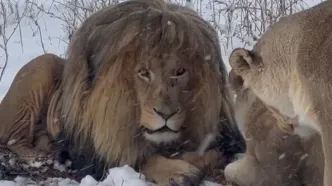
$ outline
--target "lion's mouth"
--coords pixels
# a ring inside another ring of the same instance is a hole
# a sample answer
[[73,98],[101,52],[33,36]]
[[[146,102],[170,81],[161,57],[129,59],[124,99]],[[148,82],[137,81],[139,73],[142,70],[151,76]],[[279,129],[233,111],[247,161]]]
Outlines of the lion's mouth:
[[166,126],[165,126],[161,128],[156,130],[151,130],[147,128],[145,128],[145,130],[148,134],[161,133],[170,132],[174,133],[178,133],[180,131],[177,131],[173,130]]

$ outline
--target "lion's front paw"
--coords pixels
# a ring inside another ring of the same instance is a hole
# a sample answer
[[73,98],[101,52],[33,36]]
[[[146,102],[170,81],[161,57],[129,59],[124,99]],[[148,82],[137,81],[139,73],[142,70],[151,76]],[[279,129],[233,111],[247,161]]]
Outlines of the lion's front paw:
[[212,168],[217,167],[218,164],[219,166],[219,159],[221,159],[222,155],[221,153],[213,150],[209,150],[211,151],[208,151],[202,155],[197,154],[199,153],[193,152],[186,152],[181,155],[181,159],[193,165],[199,169],[202,170],[208,167]]
[[160,156],[154,156],[148,160],[142,171],[142,173],[146,176],[148,180],[152,180],[154,182],[159,185],[166,185],[175,186],[179,185],[184,186],[199,185],[202,178],[202,173],[194,166],[182,160],[167,159],[167,158]]

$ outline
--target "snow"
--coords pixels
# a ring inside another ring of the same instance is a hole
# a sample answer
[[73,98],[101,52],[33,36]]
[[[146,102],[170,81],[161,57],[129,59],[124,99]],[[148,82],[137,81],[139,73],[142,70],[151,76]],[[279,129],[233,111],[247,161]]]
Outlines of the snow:
[[286,154],[284,153],[279,156],[279,160],[281,160],[285,158]]
[[[27,178],[22,177],[18,177],[13,181],[3,181],[5,180],[0,181],[0,186],[24,186],[22,185],[31,186],[43,185],[54,186],[154,186],[156,185],[146,180],[144,175],[136,172],[132,167],[126,165],[126,166],[109,169],[107,177],[103,181],[99,182],[92,177],[88,175],[83,178],[80,183],[74,180],[67,178],[49,178],[45,181],[37,183]],[[212,183],[214,182],[204,181],[200,186],[221,186],[220,184]]]

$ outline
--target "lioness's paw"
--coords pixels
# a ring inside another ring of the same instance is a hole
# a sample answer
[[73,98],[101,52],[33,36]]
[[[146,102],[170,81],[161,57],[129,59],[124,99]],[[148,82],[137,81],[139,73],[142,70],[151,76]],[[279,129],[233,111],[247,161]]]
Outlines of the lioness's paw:
[[203,177],[202,173],[199,169],[185,161],[176,159],[168,159],[164,157],[160,156],[154,156],[147,160],[147,164],[143,167],[142,172],[147,178],[149,180],[153,180],[153,182],[159,185],[176,186],[190,186],[199,185]]
[[224,175],[226,179],[226,181],[232,182],[242,186],[243,185],[244,186],[259,185],[261,182],[261,180],[266,180],[265,174],[259,165],[255,157],[253,157],[249,155],[244,155],[243,157],[227,165],[224,171]]

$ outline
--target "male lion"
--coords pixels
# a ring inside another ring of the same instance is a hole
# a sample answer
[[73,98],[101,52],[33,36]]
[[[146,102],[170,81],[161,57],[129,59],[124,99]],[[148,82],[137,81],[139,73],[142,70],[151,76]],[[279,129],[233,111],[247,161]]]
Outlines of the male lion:
[[[80,28],[73,35],[68,52],[68,61],[65,65],[61,88],[60,122],[63,128],[65,138],[75,139],[76,145],[82,147],[90,143],[98,156],[105,161],[108,166],[139,165],[158,150],[170,144],[175,146],[190,140],[191,144],[188,150],[195,151],[202,140],[210,133],[217,134],[219,121],[225,120],[233,132],[237,129],[233,122],[232,97],[225,85],[227,81],[227,73],[221,57],[217,34],[212,26],[191,9],[159,0],[137,0],[126,2],[100,10],[84,21]],[[153,164],[157,166],[159,160],[164,164],[164,158],[155,157]]]
[[332,119],[331,115],[332,111],[332,45],[332,1],[325,1],[309,9],[284,18],[272,26],[260,39],[251,51],[243,49],[235,49],[230,56],[230,64],[235,73],[241,76],[244,81],[244,86],[251,89],[264,103],[282,114],[290,118],[298,118],[300,125],[310,127],[319,132],[322,138],[323,151],[325,156],[324,186],[332,186]]
[[[297,135],[291,134],[289,130],[285,130],[279,127],[285,125],[285,121],[281,120],[265,106],[263,102],[257,98],[255,94],[249,89],[243,88],[243,81],[241,77],[236,75],[233,70],[229,73],[230,85],[236,93],[235,112],[235,117],[239,126],[245,137],[246,141],[246,154],[240,159],[226,166],[225,171],[225,176],[228,181],[234,182],[242,186],[263,186],[267,185],[271,186],[290,185],[294,186],[304,184],[307,186],[321,186],[323,182],[322,175],[324,167],[322,159],[324,159],[319,135],[315,135],[309,139],[302,139]],[[295,131],[299,129],[295,127]]]
[[[69,157],[75,166],[86,170],[92,162],[94,169],[103,173],[104,168],[127,165],[140,169],[149,179],[153,179],[159,184],[167,184],[171,177],[177,183],[186,181],[188,176],[197,175],[201,164],[193,162],[197,157],[180,156],[187,161],[170,159],[169,149],[179,149],[182,145],[185,152],[193,153],[208,134],[219,135],[219,141],[230,137],[240,143],[231,148],[226,140],[220,143],[227,153],[233,154],[243,149],[241,136],[234,122],[233,113],[232,96],[227,87],[227,73],[221,57],[217,34],[212,26],[191,9],[159,0],[131,0],[100,10],[84,21],[72,37],[60,83],[48,84],[58,88],[45,100],[40,100],[36,103],[31,103],[31,107],[15,108],[13,112],[23,113],[32,111],[35,105],[45,104],[47,109],[47,131],[58,141],[54,147],[62,150],[59,157]],[[40,87],[27,88],[21,95],[29,93],[38,98],[45,90]],[[34,125],[35,120],[29,120],[30,126]],[[10,90],[6,96],[11,97],[12,93]],[[10,121],[4,125],[12,126]],[[227,134],[225,138],[218,133]],[[22,155],[25,151],[16,151]],[[211,155],[209,150],[209,157],[219,157]],[[41,78],[51,78],[45,75]],[[25,84],[29,84],[28,78]],[[35,97],[29,97],[27,101]]]

